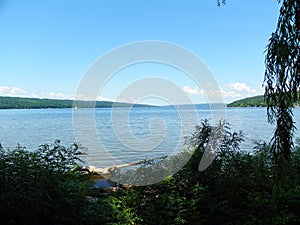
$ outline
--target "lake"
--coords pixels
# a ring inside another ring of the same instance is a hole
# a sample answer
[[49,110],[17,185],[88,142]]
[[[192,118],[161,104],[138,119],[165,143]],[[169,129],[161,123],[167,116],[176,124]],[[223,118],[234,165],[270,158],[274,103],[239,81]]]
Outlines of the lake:
[[[212,120],[213,111],[206,105],[197,105],[196,109],[186,108],[179,111],[172,107],[145,107],[128,109],[124,108],[118,108],[78,109],[73,111],[72,109],[44,109],[0,110],[0,142],[4,148],[13,148],[18,143],[28,149],[37,149],[40,144],[51,144],[57,139],[61,140],[61,145],[68,146],[77,141],[79,141],[82,146],[87,148],[88,157],[87,158],[88,163],[100,167],[107,166],[118,163],[127,163],[144,159],[149,158],[175,154],[181,151],[184,145],[183,137],[191,134],[195,126],[203,119],[207,119]],[[261,140],[269,141],[273,134],[274,127],[267,123],[266,108],[226,108],[224,112],[225,118],[231,125],[233,131],[242,130],[246,137],[245,142],[241,145],[241,149],[248,150],[252,150],[254,141]],[[294,109],[294,117],[296,121],[296,127],[300,127],[300,108]],[[87,117],[91,117],[91,115],[93,124],[89,124]],[[300,137],[299,131],[297,129],[295,137]]]

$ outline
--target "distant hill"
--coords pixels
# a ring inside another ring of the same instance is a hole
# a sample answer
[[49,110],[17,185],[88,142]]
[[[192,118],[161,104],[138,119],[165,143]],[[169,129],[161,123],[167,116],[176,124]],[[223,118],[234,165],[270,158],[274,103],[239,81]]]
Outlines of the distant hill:
[[235,101],[229,104],[227,104],[227,107],[265,107],[267,106],[263,95],[258,95],[260,96],[251,97]]
[[[47,99],[32,98],[10,97],[1,97],[0,95],[0,109],[34,109],[57,108],[70,108],[75,107],[80,108],[89,108],[94,107],[94,102],[90,101],[76,101],[76,105],[74,107],[73,105],[73,100],[69,100]],[[97,101],[95,107],[97,108],[101,108],[124,107],[151,107],[153,106],[142,104],[138,104],[124,103],[105,101]]]
[[[267,105],[263,95],[258,95],[260,96],[257,96],[246,98],[239,100],[233,102],[229,104],[227,104],[227,107],[266,107]],[[300,105],[300,98],[294,103],[294,107],[299,107]],[[300,92],[298,92],[298,96],[300,97]]]

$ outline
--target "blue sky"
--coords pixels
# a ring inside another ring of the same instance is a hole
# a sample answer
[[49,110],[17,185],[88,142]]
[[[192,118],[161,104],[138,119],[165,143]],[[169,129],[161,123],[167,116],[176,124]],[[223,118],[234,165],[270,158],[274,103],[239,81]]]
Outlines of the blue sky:
[[[138,0],[91,0],[87,1],[71,0],[61,1],[57,0],[45,1],[0,0],[0,96],[16,96],[48,98],[74,98],[77,89],[83,76],[95,60],[112,49],[130,42],[149,40],[158,40],[170,42],[185,47],[199,56],[212,72],[221,89],[226,102],[263,93],[262,85],[264,70],[264,51],[270,35],[274,31],[279,13],[279,6],[276,0],[256,0],[250,1],[228,0],[226,6],[217,8],[215,0],[185,0],[144,1]],[[138,65],[126,68],[113,76],[99,95],[99,99],[125,101],[129,99],[118,99],[119,92],[132,82],[147,76],[163,77],[177,84],[191,99],[195,103],[205,102],[201,88],[196,86],[186,75],[165,66],[150,63],[143,65]]]

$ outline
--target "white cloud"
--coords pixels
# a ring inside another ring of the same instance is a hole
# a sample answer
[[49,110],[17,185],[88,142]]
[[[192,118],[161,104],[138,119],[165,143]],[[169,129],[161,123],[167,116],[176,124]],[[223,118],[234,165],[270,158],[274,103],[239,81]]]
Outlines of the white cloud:
[[23,96],[27,94],[27,93],[24,89],[17,87],[0,86],[0,95],[7,96]]
[[97,96],[96,99],[93,97],[83,94],[77,94],[74,98],[74,95],[71,99],[86,101],[96,101],[94,100],[99,101],[113,101],[115,100],[102,96]]
[[232,83],[231,82],[228,86],[231,90],[238,91],[243,91],[249,93],[256,93],[256,90],[255,90],[248,86],[244,83],[236,82]]
[[225,85],[223,89],[224,93],[224,98],[229,102],[239,99],[243,98],[250,97],[258,95],[262,95],[264,93],[264,89],[260,86],[255,88],[253,88],[249,86],[245,83],[239,82],[234,82],[227,85]]
[[74,100],[85,101],[89,101],[94,100],[96,99],[93,99],[89,96],[82,94],[76,94],[76,97],[75,95]]
[[115,101],[113,100],[112,99],[101,96],[97,96],[97,100],[100,101]]
[[26,97],[41,98],[45,98],[64,99],[71,99],[74,97],[71,95],[66,95],[62,93],[49,92],[47,93],[30,93],[19,87],[0,86],[0,96],[4,96],[19,97]]
[[64,93],[59,93],[49,92],[45,94],[43,95],[45,96],[39,96],[43,98],[47,98],[62,99],[70,99],[71,97],[71,96],[63,94]]
[[218,103],[225,101],[229,98],[238,98],[242,96],[240,93],[232,91],[227,91],[220,89],[216,90],[201,90],[201,95],[205,96],[207,99],[213,102],[220,102]]
[[233,94],[233,92],[228,93],[221,89],[214,90],[210,88],[200,89],[197,87],[192,88],[188,86],[183,86],[182,90],[186,92],[187,93],[194,95],[200,95],[208,97],[221,97],[225,95],[228,96]]
[[201,94],[201,92],[198,87],[190,88],[192,87],[187,86],[183,86],[182,90],[190,94],[195,95]]
[[227,97],[232,98],[237,98],[243,96],[239,93],[234,91],[226,91],[222,90],[222,94],[224,98],[229,98]]
[[2,94],[7,93],[10,89],[10,87],[6,86],[0,86],[0,94]]
[[27,93],[26,91],[21,88],[17,87],[13,87],[12,89],[11,87],[10,93],[14,95],[23,95]]
[[115,102],[113,101],[124,102],[128,102],[135,103],[138,101],[133,99],[128,100],[124,99],[117,99],[117,100],[109,98],[102,96],[97,96],[96,98],[81,94],[75,96],[75,95],[66,94],[57,92],[47,92],[42,93],[34,92],[30,93],[19,87],[0,86],[0,96],[22,97],[42,98],[55,99],[68,99],[72,100],[77,99],[75,100],[92,101],[108,101]]
[[37,93],[32,93],[30,97],[36,98],[40,98],[40,95],[36,94]]
[[197,87],[192,88],[189,86],[183,86],[182,89],[185,92],[192,95],[201,95],[206,97],[212,100],[220,101],[224,98],[225,103],[226,102],[230,102],[238,99],[255,96],[257,95],[261,95],[264,93],[264,89],[260,86],[255,88],[249,86],[245,83],[241,82],[233,82],[223,86],[218,89],[219,90],[214,90],[208,87],[204,89],[200,89]]

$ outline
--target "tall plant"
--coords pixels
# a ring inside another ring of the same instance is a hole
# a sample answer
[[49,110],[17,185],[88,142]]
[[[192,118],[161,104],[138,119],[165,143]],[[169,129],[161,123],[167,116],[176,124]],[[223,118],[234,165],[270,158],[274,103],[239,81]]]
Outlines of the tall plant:
[[293,104],[298,101],[299,97],[300,79],[300,0],[283,0],[276,29],[272,34],[266,49],[265,67],[265,78],[264,82],[265,90],[265,97],[267,104],[267,113],[269,122],[277,125],[271,143],[271,149],[274,160],[274,175],[273,196],[275,211],[277,214],[278,200],[284,191],[284,185],[291,183],[291,150],[293,146],[293,136],[295,128],[293,117]]

